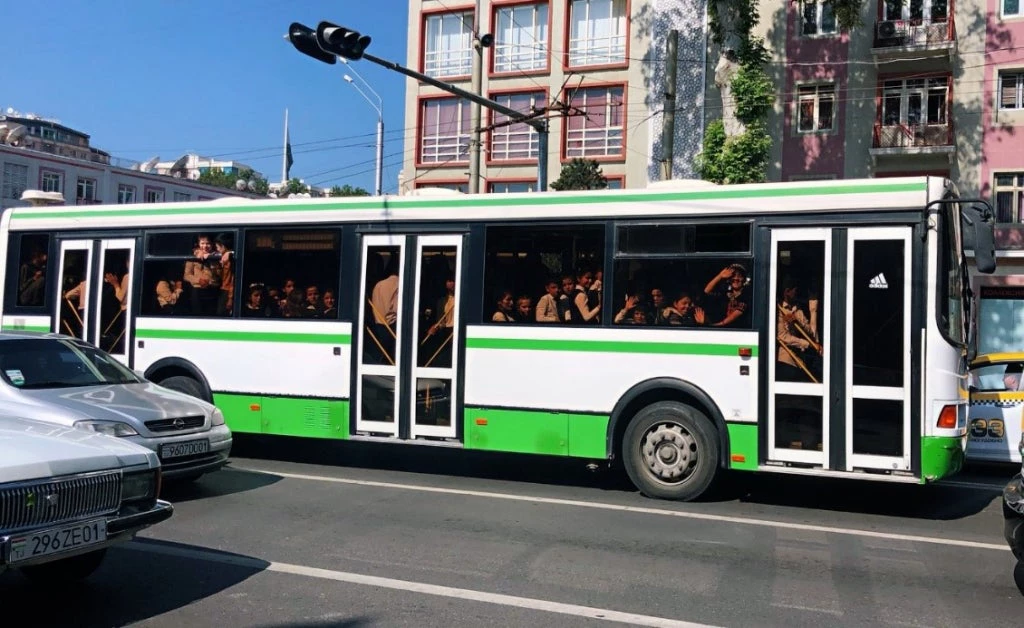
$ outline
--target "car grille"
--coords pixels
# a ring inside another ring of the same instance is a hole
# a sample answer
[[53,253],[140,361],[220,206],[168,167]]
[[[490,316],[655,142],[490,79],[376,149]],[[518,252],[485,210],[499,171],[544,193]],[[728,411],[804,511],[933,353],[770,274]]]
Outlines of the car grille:
[[174,432],[202,427],[205,422],[205,416],[188,416],[174,418],[149,421],[145,422],[146,427],[153,432]]
[[115,512],[120,506],[122,477],[119,471],[72,476],[4,485],[0,485],[0,531],[14,531],[24,528],[61,523],[67,521]]

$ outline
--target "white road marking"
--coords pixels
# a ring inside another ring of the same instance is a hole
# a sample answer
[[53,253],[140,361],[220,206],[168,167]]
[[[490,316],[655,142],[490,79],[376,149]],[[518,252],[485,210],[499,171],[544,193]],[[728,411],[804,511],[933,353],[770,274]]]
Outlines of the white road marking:
[[462,600],[469,600],[492,604],[634,625],[662,628],[717,628],[710,625],[598,608],[461,588],[449,587],[414,581],[403,580],[317,568],[287,563],[263,561],[259,559],[206,550],[164,546],[137,541],[133,541],[120,546],[125,549],[219,563],[253,569],[348,583]]
[[232,465],[229,469],[258,473],[276,475],[284,478],[382,488],[526,502],[635,513],[783,529],[820,532],[850,536],[907,541],[930,544],[1009,552],[1009,547],[1004,544],[988,543],[957,539],[891,533],[857,529],[711,514],[566,499],[471,490],[342,478],[257,469]]
[[971,482],[965,481],[943,480],[936,483],[935,486],[950,486],[968,488],[977,488],[1002,491],[1009,479],[1008,477],[1006,482],[998,483]]

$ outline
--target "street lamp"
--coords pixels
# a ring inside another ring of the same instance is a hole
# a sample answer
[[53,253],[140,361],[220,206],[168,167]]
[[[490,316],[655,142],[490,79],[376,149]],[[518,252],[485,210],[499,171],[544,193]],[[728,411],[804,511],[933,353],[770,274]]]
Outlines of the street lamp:
[[353,86],[360,94],[378,113],[376,155],[376,196],[382,196],[382,171],[383,149],[383,103],[381,98],[369,84],[348,62],[346,58],[340,57],[339,58],[377,100],[376,104],[367,96],[366,92],[355,83],[349,74],[344,74],[344,80]]

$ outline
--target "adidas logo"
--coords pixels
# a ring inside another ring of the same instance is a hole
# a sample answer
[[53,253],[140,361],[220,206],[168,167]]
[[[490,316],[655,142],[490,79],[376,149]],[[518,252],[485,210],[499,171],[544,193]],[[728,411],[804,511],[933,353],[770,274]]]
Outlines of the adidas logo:
[[869,288],[876,289],[886,289],[889,287],[883,273],[879,273],[879,274],[871,279],[869,283]]

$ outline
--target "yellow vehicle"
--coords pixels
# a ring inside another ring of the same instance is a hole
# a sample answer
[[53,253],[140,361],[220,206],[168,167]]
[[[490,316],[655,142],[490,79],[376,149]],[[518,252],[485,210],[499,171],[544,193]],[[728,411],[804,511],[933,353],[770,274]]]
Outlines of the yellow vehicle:
[[968,417],[969,428],[966,454],[968,460],[1022,464],[1022,430],[1024,423],[1024,352],[980,354],[970,365],[971,396]]

